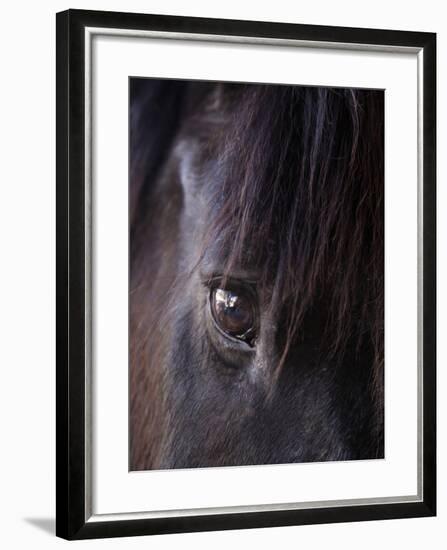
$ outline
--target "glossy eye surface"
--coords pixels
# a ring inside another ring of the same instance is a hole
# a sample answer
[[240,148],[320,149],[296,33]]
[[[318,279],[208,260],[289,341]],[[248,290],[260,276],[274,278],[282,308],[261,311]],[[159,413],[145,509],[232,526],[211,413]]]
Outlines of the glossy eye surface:
[[242,292],[218,288],[216,288],[211,291],[210,299],[211,303],[211,309],[214,320],[220,330],[234,338],[242,340],[253,346],[255,338],[256,312],[253,297]]

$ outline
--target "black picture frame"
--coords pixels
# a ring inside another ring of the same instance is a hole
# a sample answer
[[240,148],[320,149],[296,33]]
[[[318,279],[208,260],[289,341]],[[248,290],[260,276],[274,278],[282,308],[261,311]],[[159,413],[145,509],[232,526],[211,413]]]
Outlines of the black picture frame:
[[[431,33],[304,25],[122,13],[69,10],[56,15],[56,106],[57,124],[56,133],[57,155],[56,171],[57,185],[57,261],[56,292],[57,296],[56,453],[56,534],[66,539],[78,539],[293,525],[430,516],[436,515],[436,198],[436,35]],[[86,363],[85,340],[86,336],[85,283],[86,253],[85,169],[84,36],[86,27],[95,27],[191,33],[367,45],[386,47],[411,47],[423,52],[422,111],[423,163],[422,184],[423,243],[421,296],[422,320],[422,447],[423,482],[420,502],[398,502],[299,509],[228,513],[88,522],[85,457],[86,449]]]

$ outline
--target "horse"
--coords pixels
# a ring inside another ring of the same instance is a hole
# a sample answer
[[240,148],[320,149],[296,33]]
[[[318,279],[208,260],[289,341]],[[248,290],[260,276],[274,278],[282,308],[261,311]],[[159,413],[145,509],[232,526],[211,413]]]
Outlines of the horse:
[[383,90],[265,84],[130,78],[129,93],[129,470],[174,469],[376,459],[384,458],[384,95]]

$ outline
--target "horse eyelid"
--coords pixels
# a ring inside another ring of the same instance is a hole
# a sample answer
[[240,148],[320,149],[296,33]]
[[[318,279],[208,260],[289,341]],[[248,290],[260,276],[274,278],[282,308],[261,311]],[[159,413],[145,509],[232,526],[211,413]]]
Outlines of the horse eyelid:
[[222,288],[236,288],[249,289],[255,296],[256,294],[257,280],[253,279],[249,279],[241,277],[231,276],[232,275],[227,276],[221,273],[217,273],[209,276],[201,276],[202,284],[210,289],[218,287],[223,284]]

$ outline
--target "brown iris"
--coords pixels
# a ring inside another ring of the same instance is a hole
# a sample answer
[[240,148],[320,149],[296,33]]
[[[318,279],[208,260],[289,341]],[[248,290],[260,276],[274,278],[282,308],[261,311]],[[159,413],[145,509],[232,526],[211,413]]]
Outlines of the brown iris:
[[214,288],[211,293],[211,308],[214,319],[220,330],[232,337],[245,341],[251,345],[253,345],[255,334],[256,313],[253,298],[248,294],[242,292],[219,288]]

